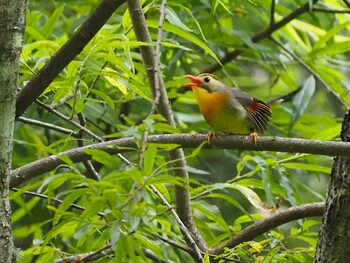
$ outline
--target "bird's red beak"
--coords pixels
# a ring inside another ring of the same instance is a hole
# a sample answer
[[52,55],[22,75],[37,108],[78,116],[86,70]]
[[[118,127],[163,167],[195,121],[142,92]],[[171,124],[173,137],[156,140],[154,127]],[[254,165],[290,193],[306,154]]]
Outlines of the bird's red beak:
[[192,81],[192,83],[188,83],[184,85],[191,88],[193,88],[198,87],[198,83],[199,84],[201,83],[199,79],[197,77],[190,75],[185,75],[185,77]]

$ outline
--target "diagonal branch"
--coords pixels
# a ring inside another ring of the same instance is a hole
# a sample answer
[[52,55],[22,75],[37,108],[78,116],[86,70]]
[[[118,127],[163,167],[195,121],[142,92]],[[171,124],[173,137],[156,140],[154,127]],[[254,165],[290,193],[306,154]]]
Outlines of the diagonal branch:
[[[349,143],[332,141],[310,140],[294,138],[268,137],[260,137],[256,145],[246,136],[229,135],[225,136],[213,137],[210,145],[206,144],[202,148],[213,148],[220,149],[243,150],[266,151],[298,153],[304,153],[334,156],[350,156],[350,147]],[[117,154],[122,152],[131,151],[133,147],[137,148],[133,137],[129,137],[95,144],[79,148],[77,148],[38,160],[13,170],[10,182],[10,187],[15,187],[37,176],[55,169],[60,165],[65,164],[60,156],[67,156],[72,162],[76,163],[91,159],[91,156],[84,152],[88,149],[96,149],[105,151],[111,154]],[[147,138],[147,143],[170,144],[176,144],[184,148],[196,148],[208,140],[205,134],[165,134],[163,135],[152,135]],[[179,169],[175,165],[174,170]]]
[[62,47],[50,59],[45,65],[26,85],[19,93],[17,97],[16,108],[16,118],[22,115],[25,111],[44,91],[57,76],[83,49],[88,43],[97,33],[112,15],[117,8],[127,1],[125,0],[103,0],[96,8],[92,14]]
[[160,199],[162,202],[170,211],[173,215],[177,222],[181,230],[184,234],[189,241],[190,239],[191,244],[191,248],[193,248],[194,252],[195,253],[197,258],[202,259],[202,251],[200,251],[198,247],[192,237],[188,230],[181,220],[178,215],[173,208],[165,198],[154,185],[149,185],[149,186],[153,191]]
[[[252,42],[256,43],[271,36],[273,32],[279,29],[287,24],[294,19],[310,10],[310,5],[309,0],[307,3],[296,9],[290,14],[278,22],[276,23],[270,23],[269,27],[253,36],[251,39]],[[222,58],[220,60],[221,64],[217,63],[203,70],[203,72],[214,72],[218,70],[225,64],[229,62],[239,56],[242,52],[242,50],[237,49],[227,54]],[[312,3],[313,5],[317,3],[319,1],[317,0],[313,0]]]
[[[34,197],[38,197],[55,203],[56,206],[60,205],[63,201],[60,199],[52,197],[50,197],[47,195],[31,191],[24,191],[23,194],[29,195]],[[78,210],[85,211],[86,209],[85,207],[72,203],[69,208],[73,208]],[[104,213],[100,212],[99,212],[96,214],[103,218],[107,217],[106,216]],[[16,192],[20,191],[20,189],[14,187],[10,189]]]
[[316,203],[307,204],[289,208],[282,211],[278,212],[255,223],[245,228],[236,235],[235,235],[228,241],[224,244],[212,250],[211,253],[218,255],[219,254],[223,253],[225,248],[232,248],[243,242],[252,240],[260,235],[277,227],[286,223],[300,219],[310,217],[319,217],[323,215],[325,204],[322,202]]

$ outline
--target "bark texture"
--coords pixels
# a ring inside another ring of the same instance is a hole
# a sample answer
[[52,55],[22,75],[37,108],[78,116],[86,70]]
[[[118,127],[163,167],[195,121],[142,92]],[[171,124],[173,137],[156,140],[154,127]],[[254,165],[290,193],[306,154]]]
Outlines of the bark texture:
[[[350,157],[342,156],[335,157],[335,159],[331,174],[326,203],[322,225],[319,234],[316,254],[314,262],[317,263],[324,263],[328,262],[337,263],[345,263],[349,262],[350,244]],[[342,127],[341,137],[344,142],[350,142],[350,111],[345,115]]]
[[22,45],[25,20],[25,13],[26,1],[22,0],[0,0],[0,92],[0,103],[1,107],[0,116],[0,263],[16,262],[16,251],[13,243],[11,225],[11,211],[9,201],[9,180],[11,165],[11,158],[13,130],[15,111],[16,93],[19,65],[19,61]]

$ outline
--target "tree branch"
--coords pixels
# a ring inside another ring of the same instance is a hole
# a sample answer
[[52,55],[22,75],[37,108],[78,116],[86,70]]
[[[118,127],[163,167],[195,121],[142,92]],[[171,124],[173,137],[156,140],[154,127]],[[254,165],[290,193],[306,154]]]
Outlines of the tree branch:
[[270,17],[270,27],[274,25],[275,23],[275,7],[276,3],[275,1],[277,0],[271,0],[271,4]]
[[[181,220],[189,230],[195,238],[196,243],[201,250],[206,250],[206,245],[194,223],[193,219],[190,199],[188,178],[189,178],[186,168],[186,163],[184,154],[182,149],[178,148],[169,152],[170,158],[172,160],[171,165],[177,169],[173,169],[174,176],[178,176],[185,179],[182,186],[175,186],[175,190],[176,210]],[[156,107],[157,112],[165,117],[170,125],[175,127],[176,123],[172,114],[171,106],[166,91],[161,73],[155,66],[160,61],[156,61],[156,55],[153,46],[140,46],[140,50],[146,70]],[[147,27],[141,4],[140,4],[139,0],[128,0],[128,7],[134,30],[137,40],[147,43],[153,43]],[[186,239],[186,235],[185,238],[188,245],[191,245],[191,240]],[[196,259],[201,262],[201,257]]]
[[125,0],[103,0],[96,8],[90,16],[72,36],[50,59],[44,66],[26,85],[19,93],[17,97],[16,110],[16,118],[22,115],[25,111],[40,95],[69,63],[79,54],[88,43],[97,33],[107,21],[118,7],[127,1]]
[[322,202],[316,203],[307,204],[289,208],[278,212],[255,223],[245,228],[240,232],[236,235],[235,235],[228,241],[224,244],[212,250],[211,253],[218,255],[224,252],[225,247],[232,248],[243,242],[252,240],[260,235],[277,227],[286,223],[300,219],[310,217],[322,216],[324,210],[325,204]]
[[350,8],[350,4],[348,0],[343,0],[343,1],[346,5],[349,9]]
[[[294,138],[268,137],[259,136],[257,146],[251,141],[249,136],[229,135],[212,137],[210,145],[206,144],[202,147],[209,148],[239,150],[270,151],[278,152],[301,153],[335,156],[350,156],[350,144],[342,142],[314,140],[310,140]],[[59,156],[67,156],[75,163],[81,162],[92,158],[84,151],[88,149],[96,149],[105,151],[111,154],[117,154],[123,152],[131,151],[131,148],[137,148],[133,138],[129,137],[90,145],[81,148],[77,148],[41,159],[27,164],[12,171],[12,175],[10,181],[10,186],[15,187],[37,176],[55,169],[60,165],[65,164]],[[163,135],[152,135],[147,138],[147,143],[170,144],[177,144],[183,148],[196,148],[208,140],[205,134],[165,134]]]
[[312,11],[317,12],[331,13],[338,14],[346,14],[350,13],[350,10],[344,9],[330,9],[318,7],[314,7],[313,6]]
[[48,123],[36,120],[23,117],[19,117],[17,120],[22,122],[25,123],[41,127],[63,133],[71,136],[75,138],[79,138],[79,134],[73,130],[67,129],[63,127]]
[[[273,32],[281,28],[294,19],[310,10],[310,6],[309,1],[307,3],[300,7],[296,9],[290,14],[278,22],[272,24],[270,23],[269,27],[253,36],[251,39],[252,42],[256,43],[262,40],[271,36]],[[229,62],[234,59],[242,53],[242,50],[237,50],[237,49],[227,54],[222,58],[220,60],[221,64],[217,63],[203,70],[202,72],[210,72],[208,73],[214,72],[218,70],[225,64]],[[313,0],[313,5],[317,3],[319,1],[317,0]]]
[[186,237],[186,239],[190,240],[191,243],[190,246],[196,255],[197,258],[201,260],[203,260],[202,255],[202,253],[193,239],[190,232],[188,230],[181,220],[178,215],[173,208],[165,198],[158,190],[155,186],[151,185],[148,186],[153,190],[153,191],[160,199],[164,205],[168,208],[173,215],[177,222],[181,230],[184,234]]
[[[104,141],[102,138],[95,134],[85,127],[74,121],[57,110],[53,108],[49,105],[47,105],[38,100],[36,100],[36,103],[48,111],[64,120],[74,126],[78,128],[85,133],[90,136],[94,139],[99,142],[103,142]],[[129,165],[132,163],[122,155],[120,153],[116,155],[122,160],[122,161],[128,165]]]
[[[57,198],[52,197],[48,197],[48,196],[43,194],[31,191],[24,191],[23,194],[41,198],[46,200],[53,201],[57,206],[60,205],[63,201]],[[84,207],[73,203],[68,207],[83,211],[84,211],[87,209]],[[97,215],[101,216],[100,217],[104,218],[106,217],[104,213],[100,212],[98,212]],[[10,189],[16,192],[21,191],[20,189],[14,187]]]

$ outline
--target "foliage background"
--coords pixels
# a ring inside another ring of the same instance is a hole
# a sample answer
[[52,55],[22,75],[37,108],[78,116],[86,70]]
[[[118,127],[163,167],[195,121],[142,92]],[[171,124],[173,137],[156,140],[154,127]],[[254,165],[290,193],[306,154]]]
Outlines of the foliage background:
[[[170,127],[160,115],[151,115],[152,98],[143,62],[138,49],[142,43],[136,41],[127,6],[123,5],[76,59],[51,83],[39,100],[85,126],[95,134],[106,139],[134,136],[138,147],[124,155],[135,165],[128,166],[117,158],[104,152],[91,150],[93,164],[101,179],[97,181],[87,177],[86,166],[66,160],[66,164],[49,173],[22,184],[20,190],[12,193],[14,234],[17,244],[21,249],[19,262],[49,262],[65,257],[99,250],[110,243],[111,251],[94,262],[108,262],[114,258],[122,262],[152,262],[151,255],[163,260],[182,262],[193,260],[188,254],[165,240],[186,246],[176,221],[148,186],[153,183],[170,203],[174,203],[174,186],[182,183],[173,176],[166,153],[175,145],[148,144],[144,149],[144,134],[173,133],[206,133],[210,130],[200,113],[191,92],[183,88],[185,74],[195,75],[205,71],[227,53],[240,49],[243,53],[215,73],[228,84],[237,85],[245,91],[265,101],[270,101],[295,91],[285,102],[272,102],[273,118],[266,135],[327,140],[337,140],[340,130],[340,122],[349,103],[348,59],[350,46],[348,13],[323,12],[322,9],[348,11],[343,2],[332,0],[319,1],[314,10],[300,16],[272,34],[272,39],[266,38],[256,44],[250,39],[257,33],[269,27],[271,19],[271,1],[183,1],[167,2],[161,56],[161,69],[178,128]],[[282,208],[313,202],[324,201],[326,186],[332,163],[331,157],[273,152],[248,152],[214,149],[185,150],[190,175],[192,204],[196,224],[209,247],[215,247],[249,224],[271,213],[268,208],[275,205],[275,198],[280,198]],[[22,55],[19,87],[25,85],[45,63],[69,38],[93,10],[99,1],[32,1],[28,5],[25,39]],[[311,218],[291,223],[262,235],[253,242],[244,243],[225,252],[227,257],[239,258],[245,262],[312,262],[320,219]],[[77,128],[34,103],[26,112],[25,117],[56,125],[71,130],[69,135],[19,120],[15,128],[13,167],[17,168],[32,161],[76,147],[96,143],[89,135],[80,136]],[[143,6],[152,39],[156,42],[160,1],[144,1]],[[276,2],[274,17],[277,22],[306,2],[285,0]],[[47,195],[48,200],[23,193],[33,191]],[[82,211],[69,208],[72,202],[86,208]],[[63,200],[58,206],[51,202],[51,197]]]

